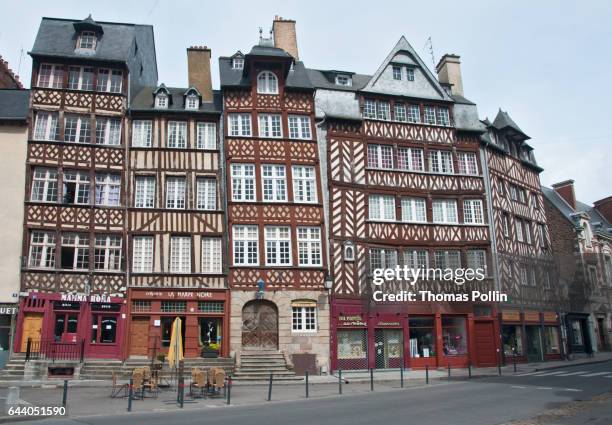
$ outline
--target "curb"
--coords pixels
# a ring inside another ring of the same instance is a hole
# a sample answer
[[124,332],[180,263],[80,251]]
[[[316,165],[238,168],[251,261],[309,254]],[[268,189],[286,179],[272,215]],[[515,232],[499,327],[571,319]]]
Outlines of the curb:
[[607,359],[605,360],[596,360],[585,362],[576,363],[572,363],[560,365],[544,367],[536,368],[533,370],[537,371],[541,371],[559,369],[570,367],[580,366],[584,365],[599,364],[603,363],[612,362],[612,359]]

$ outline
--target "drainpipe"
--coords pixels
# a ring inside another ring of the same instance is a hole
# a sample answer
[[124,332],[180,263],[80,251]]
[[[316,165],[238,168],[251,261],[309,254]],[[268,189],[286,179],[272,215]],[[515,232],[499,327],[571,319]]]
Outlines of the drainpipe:
[[494,227],[493,202],[488,163],[486,152],[486,149],[490,143],[485,142],[485,148],[480,150],[481,163],[483,164],[483,174],[486,198],[489,207],[487,210],[487,214],[489,222],[489,226],[491,241],[491,250],[493,270],[493,274],[495,285],[495,290],[501,291],[501,286],[499,276],[499,263],[497,249],[497,244],[496,235]]

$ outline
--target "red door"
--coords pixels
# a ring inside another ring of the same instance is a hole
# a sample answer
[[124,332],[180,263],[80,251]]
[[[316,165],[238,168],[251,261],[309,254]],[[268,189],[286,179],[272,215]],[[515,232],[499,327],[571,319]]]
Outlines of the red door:
[[497,364],[497,360],[495,346],[495,335],[493,322],[481,322],[479,321],[474,323],[475,349],[475,361],[477,366],[494,366]]

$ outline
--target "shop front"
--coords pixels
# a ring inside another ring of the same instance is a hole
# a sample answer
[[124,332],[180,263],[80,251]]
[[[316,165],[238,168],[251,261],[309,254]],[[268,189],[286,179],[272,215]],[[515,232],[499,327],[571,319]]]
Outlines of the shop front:
[[17,304],[11,303],[2,303],[0,306],[0,368],[3,368],[7,361],[8,361],[11,350],[12,329],[13,329],[18,308]]
[[537,362],[547,360],[556,360],[561,358],[561,350],[558,313],[552,312],[543,312],[526,310],[522,312],[518,310],[506,309],[501,312],[501,326],[504,363],[521,362]]
[[129,334],[124,355],[128,357],[139,357],[154,358],[160,355],[167,354],[170,343],[173,323],[176,318],[180,318],[182,323],[181,334],[185,358],[208,357],[228,357],[228,342],[229,322],[228,317],[229,291],[199,290],[129,289]]
[[565,327],[566,325],[568,352],[571,353],[589,353],[593,352],[593,347],[590,335],[591,335],[589,327],[589,315],[581,313],[567,313],[565,317]]

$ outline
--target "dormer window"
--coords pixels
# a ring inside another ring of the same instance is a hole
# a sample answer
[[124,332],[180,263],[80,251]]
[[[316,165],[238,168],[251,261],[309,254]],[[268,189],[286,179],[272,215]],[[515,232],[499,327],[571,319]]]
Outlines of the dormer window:
[[155,107],[161,109],[167,109],[168,105],[168,95],[164,93],[158,93],[156,96]]
[[240,57],[235,57],[237,58],[233,58],[232,63],[232,69],[241,70],[244,68],[244,58]]
[[97,40],[97,36],[95,32],[91,31],[82,31],[78,39],[78,49],[87,50],[95,50]]
[[416,69],[409,67],[405,70],[407,70],[407,80],[410,81],[414,81],[415,79],[415,70]]
[[401,80],[402,78],[402,68],[399,66],[394,66],[392,67],[393,75],[393,79],[397,80]]
[[336,85],[345,86],[352,86],[352,80],[350,76],[346,75],[337,75],[336,78],[335,83],[336,81]]
[[263,71],[258,74],[257,80],[257,92],[260,94],[278,94],[278,82],[277,78],[275,74],[269,71]]
[[185,109],[190,110],[197,110],[199,107],[199,99],[197,95],[188,95],[186,98]]

